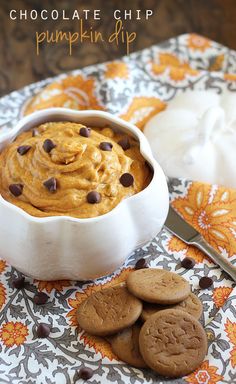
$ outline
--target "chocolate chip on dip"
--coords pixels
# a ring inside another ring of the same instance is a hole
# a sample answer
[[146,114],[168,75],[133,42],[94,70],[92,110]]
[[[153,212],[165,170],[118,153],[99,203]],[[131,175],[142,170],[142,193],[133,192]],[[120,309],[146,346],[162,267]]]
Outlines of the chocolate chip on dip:
[[52,192],[56,192],[57,188],[57,182],[56,178],[53,177],[49,179],[44,182],[43,184],[48,190],[48,191],[52,193]]
[[[114,209],[121,201],[140,192],[148,186],[152,178],[152,173],[146,165],[140,150],[138,141],[126,132],[116,131],[109,126],[97,127],[91,127],[76,122],[66,121],[52,122],[54,121],[35,126],[32,130],[19,133],[14,142],[9,143],[0,154],[0,193],[2,198],[22,209],[29,214],[36,217],[67,216],[78,218],[91,218],[103,215]],[[28,153],[25,151],[31,146]]]
[[79,132],[80,132],[80,135],[87,138],[90,137],[91,133],[91,129],[87,127],[82,127]]
[[134,181],[134,177],[129,173],[124,173],[120,178],[120,180],[119,178],[121,184],[125,187],[129,187],[133,185]]
[[123,139],[119,140],[117,144],[119,144],[125,152],[127,150],[131,148],[130,142],[128,137],[124,137]]
[[17,149],[17,151],[21,156],[26,154],[31,148],[31,146],[29,145],[21,145],[23,146],[19,146]]
[[46,151],[44,152],[50,153],[56,146],[51,139],[46,139],[43,144],[43,149]]
[[22,194],[23,190],[23,185],[21,184],[11,184],[9,187],[9,189],[13,196],[14,195],[16,197],[20,196]]
[[113,147],[113,144],[109,142],[101,142],[99,146],[99,148],[103,151],[111,151]]
[[99,203],[101,201],[101,197],[100,193],[99,193],[96,191],[92,191],[87,194],[87,199],[88,203],[92,204]]

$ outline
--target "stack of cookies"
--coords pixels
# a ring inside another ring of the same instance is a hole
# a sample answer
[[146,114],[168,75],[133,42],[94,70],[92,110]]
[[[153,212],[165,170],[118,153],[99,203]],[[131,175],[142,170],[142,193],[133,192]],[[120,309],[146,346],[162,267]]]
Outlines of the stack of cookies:
[[194,371],[202,362],[207,352],[207,340],[205,332],[198,320],[202,313],[202,305],[199,299],[191,292],[189,283],[182,277],[177,274],[161,269],[138,269],[128,276],[126,283],[114,286],[95,293],[85,300],[80,306],[77,313],[79,325],[87,332],[93,335],[107,337],[111,345],[112,349],[118,358],[135,367],[142,368],[148,367],[161,375],[169,377],[181,377]]

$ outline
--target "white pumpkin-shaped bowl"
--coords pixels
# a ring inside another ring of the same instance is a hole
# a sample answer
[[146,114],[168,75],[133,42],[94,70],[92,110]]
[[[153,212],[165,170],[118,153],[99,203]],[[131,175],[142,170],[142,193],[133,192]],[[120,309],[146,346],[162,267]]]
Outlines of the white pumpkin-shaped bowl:
[[162,170],[153,157],[148,141],[138,128],[110,114],[100,111],[76,111],[65,109],[54,108],[34,113],[24,118],[8,133],[0,136],[0,149],[6,146],[21,132],[32,128],[43,123],[53,121],[71,121],[97,127],[107,125],[116,130],[122,131],[136,138],[140,144],[140,151],[153,170],[153,177],[149,185],[142,191],[122,201],[112,210],[104,215],[93,218],[81,219],[65,216],[58,216],[42,218],[34,217],[0,197],[0,256],[20,271],[34,278],[42,280],[72,279],[79,280],[93,279],[107,274],[113,271],[122,264],[130,253],[136,248],[151,240],[162,228],[168,212],[169,199],[166,179]]
[[207,91],[188,91],[178,95],[174,99],[170,101],[166,109],[148,121],[145,127],[144,132],[150,143],[153,153],[155,157],[162,167],[167,176],[172,177],[185,177],[194,180],[224,185],[236,189],[236,93],[225,91],[221,95]]

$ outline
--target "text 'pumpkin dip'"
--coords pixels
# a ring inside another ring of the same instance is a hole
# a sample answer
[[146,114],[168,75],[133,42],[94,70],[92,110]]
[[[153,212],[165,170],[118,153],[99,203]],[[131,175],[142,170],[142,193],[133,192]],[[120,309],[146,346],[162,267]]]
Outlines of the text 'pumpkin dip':
[[3,150],[0,156],[0,192],[3,198],[21,208],[33,216],[41,217],[65,215],[80,218],[86,218],[95,217],[109,212],[122,200],[143,190],[149,183],[152,177],[150,169],[141,154],[139,148],[139,143],[134,139],[122,133],[115,133],[111,128],[88,128],[78,123],[66,122],[49,122],[41,125],[33,130],[22,133],[16,139]]

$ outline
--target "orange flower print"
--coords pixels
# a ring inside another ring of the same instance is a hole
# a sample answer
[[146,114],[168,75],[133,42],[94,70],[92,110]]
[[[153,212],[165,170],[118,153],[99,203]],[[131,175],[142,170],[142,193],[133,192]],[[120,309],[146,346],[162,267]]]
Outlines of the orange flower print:
[[5,288],[1,282],[0,285],[0,310],[5,303],[6,299],[6,292]]
[[232,367],[235,368],[236,366],[236,347],[235,347],[231,350],[230,354],[231,358],[230,357]]
[[224,75],[224,79],[227,81],[234,82],[236,81],[236,74],[230,73],[225,73]]
[[212,71],[218,71],[222,70],[222,69],[224,62],[225,57],[224,54],[219,54],[221,55],[216,56],[211,64],[210,63],[209,70]]
[[218,308],[222,307],[230,294],[232,292],[233,288],[227,287],[218,287],[213,290],[213,299],[216,306]]
[[197,262],[195,263],[200,263],[204,261],[202,260],[209,260],[206,255],[195,247],[191,246],[188,245],[176,237],[174,236],[172,236],[169,241],[167,246],[169,251],[172,252],[184,252],[184,255],[193,259]]
[[2,340],[5,346],[12,347],[13,345],[17,345],[18,346],[24,343],[28,334],[28,327],[20,322],[6,322],[2,327],[0,331],[0,337]]
[[1,273],[5,270],[6,264],[6,262],[5,261],[0,259],[0,273]]
[[78,110],[97,109],[103,109],[96,97],[94,92],[95,86],[95,80],[91,77],[86,78],[80,75],[75,76],[69,76],[51,84],[47,86],[37,95],[32,99],[25,109],[24,114],[29,114],[37,110],[53,107],[64,107]]
[[217,374],[216,371],[217,373],[218,368],[214,366],[210,366],[208,361],[206,361],[202,363],[202,364],[196,371],[184,378],[186,379],[184,380],[191,384],[216,384],[220,382],[223,378],[222,376]]
[[[97,285],[95,284],[90,285],[85,289],[83,293],[79,292],[76,292],[75,299],[68,298],[68,303],[72,310],[66,315],[69,319],[72,326],[78,326],[77,317],[77,310],[80,304],[88,297],[95,292],[99,291],[106,288],[113,286],[126,281],[128,275],[132,269],[128,268],[129,269],[122,270],[120,274],[116,276],[107,282],[106,283]],[[111,349],[110,345],[105,339],[87,334],[86,332],[82,332],[79,339],[83,341],[84,345],[94,349],[96,353],[100,353],[103,358],[106,357],[110,360],[117,359],[113,353]],[[79,331],[83,331],[80,328]]]
[[211,43],[209,39],[206,38],[196,34],[189,34],[188,40],[188,44],[189,48],[195,51],[198,51],[203,52],[209,48],[211,47]]
[[158,54],[157,60],[158,64],[156,63],[151,63],[152,67],[152,72],[156,75],[160,75],[167,70],[171,79],[177,82],[177,81],[181,81],[185,79],[186,75],[196,76],[199,72],[196,70],[192,69],[188,63],[184,61],[179,59],[178,57],[173,54],[169,53],[162,53],[164,52]]
[[219,187],[212,199],[212,189],[211,185],[195,182],[191,184],[186,197],[180,197],[173,201],[172,205],[195,229],[201,233],[208,243],[220,251],[226,250],[228,257],[230,257],[234,255],[236,251],[236,239],[232,232],[236,230],[236,191],[232,190],[226,193],[225,189],[220,187]]
[[160,98],[152,97],[134,97],[126,112],[120,116],[121,118],[134,124],[142,130],[147,121],[153,116],[166,108],[166,104],[159,99]]
[[228,318],[225,325],[225,330],[229,339],[233,345],[234,344],[236,347],[236,322],[231,322]]
[[70,281],[66,280],[48,281],[40,281],[36,280],[33,282],[38,283],[38,290],[40,291],[45,290],[48,292],[46,293],[51,293],[53,289],[58,290],[56,291],[61,291],[66,287],[67,287],[71,285]]
[[109,79],[120,78],[127,79],[129,73],[128,68],[126,63],[120,61],[117,61],[109,63],[106,65],[105,78]]

